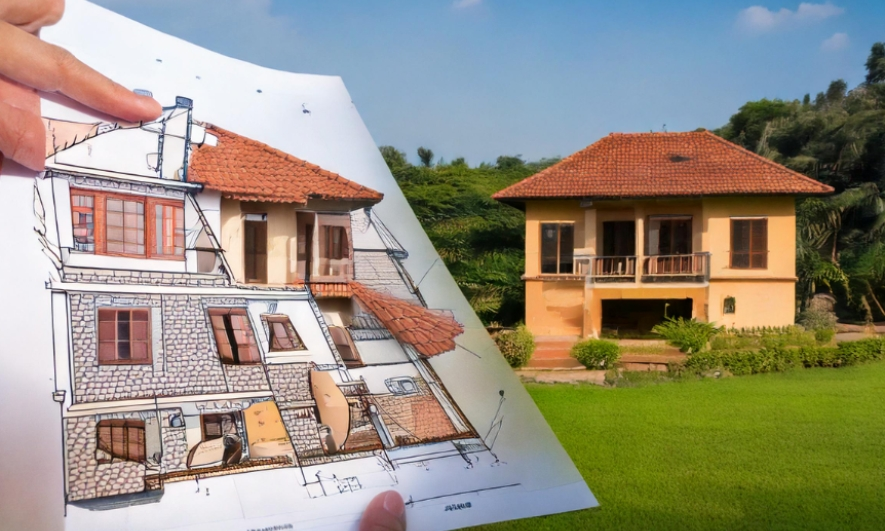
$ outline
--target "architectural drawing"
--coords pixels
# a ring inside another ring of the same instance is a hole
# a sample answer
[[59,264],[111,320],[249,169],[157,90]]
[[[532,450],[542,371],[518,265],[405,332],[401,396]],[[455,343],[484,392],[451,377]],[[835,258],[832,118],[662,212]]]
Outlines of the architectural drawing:
[[[61,406],[66,504],[93,510],[107,510],[159,501],[167,484],[201,479],[285,468],[297,469],[309,497],[340,495],[370,487],[396,485],[399,468],[443,459],[470,468],[484,454],[487,463],[501,465],[455,402],[427,360],[452,352],[463,329],[451,312],[429,309],[402,263],[409,255],[371,208],[384,199],[380,193],[310,163],[215,125],[198,121],[192,100],[180,96],[156,122],[141,124],[78,123],[47,118],[47,170],[34,186],[35,233],[54,272],[45,287],[51,291],[56,390],[53,397]],[[501,430],[503,390],[494,425],[480,430]]]

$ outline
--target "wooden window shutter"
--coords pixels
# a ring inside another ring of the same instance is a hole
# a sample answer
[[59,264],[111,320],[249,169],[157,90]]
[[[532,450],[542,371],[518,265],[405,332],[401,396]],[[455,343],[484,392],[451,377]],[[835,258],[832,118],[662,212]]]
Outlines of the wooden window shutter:
[[225,318],[229,314],[229,309],[210,309],[209,314],[220,357],[223,361],[231,363],[235,362],[232,346],[228,334]]
[[98,358],[99,362],[111,362],[115,361],[117,356],[116,345],[116,311],[112,309],[99,309],[98,314]]
[[231,309],[230,316],[230,320],[237,347],[237,355],[239,363],[260,363],[261,360],[260,355],[249,318],[245,309],[239,308]]
[[97,429],[97,445],[99,449],[112,455],[111,425],[105,423],[99,422]]

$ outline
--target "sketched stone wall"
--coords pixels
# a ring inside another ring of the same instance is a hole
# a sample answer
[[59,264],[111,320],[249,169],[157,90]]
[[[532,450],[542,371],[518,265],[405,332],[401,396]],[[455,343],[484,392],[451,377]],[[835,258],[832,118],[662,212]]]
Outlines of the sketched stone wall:
[[163,410],[160,414],[162,431],[163,451],[162,465],[165,472],[169,472],[187,469],[186,463],[188,452],[188,447],[186,437],[186,429],[184,425],[177,428],[171,426],[170,417],[174,414],[181,414],[181,410]]
[[74,292],[71,296],[72,331],[74,366],[74,400],[78,403],[111,400],[218,393],[237,391],[260,391],[269,389],[262,367],[238,367],[229,373],[233,375],[231,387],[227,382],[220,358],[215,350],[204,301],[197,295],[165,295],[127,294],[118,296],[125,299],[128,307],[162,308],[162,339],[158,342],[154,337],[153,363],[149,365],[111,365],[99,366],[97,358],[97,307],[114,304],[114,296]]
[[74,268],[64,268],[63,282],[97,283],[104,284],[148,285],[191,287],[223,287],[232,285],[226,276],[190,273],[179,273],[136,271],[114,271]]
[[[140,492],[144,490],[145,465],[130,461],[116,460],[110,463],[99,463],[96,458],[97,441],[96,416],[91,416],[66,419],[65,423],[68,458],[68,501],[75,501],[100,497]],[[136,413],[128,416],[128,418],[140,418]]]
[[354,251],[354,280],[374,290],[408,300],[418,300],[408,288],[393,258],[384,251]]
[[266,391],[270,390],[263,365],[223,365],[227,383],[228,391],[233,392]]
[[318,430],[318,423],[311,409],[304,408],[300,409],[289,409],[281,410],[281,416],[286,427],[297,454],[299,458],[320,456],[324,455],[323,447],[320,438]]

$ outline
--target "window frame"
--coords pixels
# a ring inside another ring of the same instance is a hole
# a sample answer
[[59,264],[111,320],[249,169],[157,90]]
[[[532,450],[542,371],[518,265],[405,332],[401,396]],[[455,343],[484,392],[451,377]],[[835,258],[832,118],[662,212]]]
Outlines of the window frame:
[[[737,270],[768,270],[768,257],[769,253],[768,244],[768,222],[769,218],[765,216],[747,216],[745,217],[730,217],[730,224],[729,268]],[[748,250],[744,251],[735,251],[735,226],[736,222],[746,222],[750,224],[749,227]],[[760,222],[764,223],[765,238],[765,251],[754,250],[753,225],[754,222]],[[741,256],[746,255],[748,260],[747,267],[735,265],[735,255]],[[754,256],[762,256],[764,263],[761,267],[753,267],[753,260]]]
[[[91,196],[93,200],[93,251],[73,250],[77,253],[144,259],[152,259],[176,261],[184,261],[187,249],[186,234],[185,202],[174,199],[154,197],[134,194],[126,194],[71,187],[72,229],[73,229],[73,212],[86,207],[74,207],[74,196]],[[128,252],[108,251],[107,224],[107,203],[109,199],[132,202],[141,203],[143,210],[144,250],[143,254]],[[181,255],[156,253],[156,205],[180,208],[182,217],[182,240]]]
[[[341,359],[348,368],[361,367],[365,365],[356,346],[349,329],[347,327],[332,325],[328,326],[330,337],[338,352]],[[352,355],[348,360],[342,353],[340,347],[340,343],[335,341],[333,330],[340,330],[344,337],[346,343]]]
[[[104,419],[98,421],[96,425],[96,452],[101,451],[111,455],[110,459],[104,458],[97,459],[99,463],[105,464],[117,460],[130,461],[138,463],[146,462],[146,442],[145,421],[135,419]],[[122,436],[124,452],[118,453],[114,451],[114,430],[122,430]],[[131,452],[133,443],[131,434],[135,434],[136,454],[134,458]],[[103,444],[102,432],[106,430],[108,444]]]
[[[303,341],[294,326],[289,316],[284,314],[262,314],[261,318],[267,332],[268,340],[268,352],[285,352],[302,351],[307,350]],[[281,346],[273,346],[276,339],[276,335],[274,328],[274,324],[281,324],[285,327],[287,334],[287,339],[293,344],[293,348],[284,348]]]
[[[539,270],[541,275],[557,276],[568,275],[574,275],[574,259],[576,222],[572,221],[546,220],[540,222],[539,229]],[[544,225],[556,225],[556,236],[556,273],[543,272],[544,265]],[[571,251],[572,261],[568,264],[572,271],[562,272],[563,265],[562,256],[562,226],[569,225],[572,230],[572,249]]]
[[[150,236],[148,239],[146,229],[146,241],[150,241],[150,257],[155,258],[173,260],[183,260],[187,249],[186,242],[185,213],[184,203],[175,200],[155,199],[149,202],[151,206],[149,211],[145,216],[149,218]],[[158,239],[166,239],[166,227],[165,220],[166,208],[172,208],[173,254],[169,254],[165,253],[165,244],[162,251],[157,251]],[[181,254],[176,254],[177,248],[178,230],[175,224],[176,214],[179,210],[181,214]],[[156,230],[157,218],[156,211],[157,207],[162,207],[161,234],[157,234]]]
[[[83,190],[72,189],[71,194],[71,207],[72,229],[74,233],[74,250],[77,252],[94,253],[96,248],[96,232],[97,228],[96,215],[96,198],[94,193]],[[91,245],[93,250],[84,250],[76,249],[77,243],[76,229],[80,225],[74,221],[74,216],[78,214],[86,214],[92,216],[92,230],[91,243],[88,242],[84,245]],[[75,204],[75,197],[89,198],[92,203],[92,207],[87,207]]]
[[[224,365],[257,365],[263,362],[254,327],[249,316],[248,308],[243,307],[208,307],[209,323],[213,333],[219,358]],[[239,322],[245,323],[245,327],[241,329],[247,341],[243,343],[235,341],[238,329],[234,327],[233,317],[237,317]],[[241,348],[246,345],[245,352],[250,352],[246,358],[241,358]],[[219,319],[221,319],[222,327],[218,327]]]
[[[152,352],[152,312],[150,307],[98,307],[96,314],[96,360],[99,365],[152,365],[153,361]],[[114,359],[102,359],[102,345],[112,342],[102,338],[102,323],[110,322],[101,318],[102,312],[114,312],[115,316],[113,326]],[[121,312],[130,312],[129,327],[130,325],[129,336],[130,350],[128,359],[121,359],[119,351],[118,327],[119,323],[118,317]],[[146,344],[147,358],[133,358],[133,325],[139,322],[146,323],[145,340],[135,340]],[[144,321],[132,319],[133,312],[144,312],[148,318]]]

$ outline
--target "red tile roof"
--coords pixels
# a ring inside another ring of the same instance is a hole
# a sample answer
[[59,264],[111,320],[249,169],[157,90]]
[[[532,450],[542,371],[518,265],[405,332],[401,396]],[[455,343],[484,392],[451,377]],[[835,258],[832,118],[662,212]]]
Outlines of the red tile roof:
[[834,192],[832,188],[742,148],[707,131],[703,132],[612,134],[554,165],[495,194],[493,198],[504,201],[549,198],[618,198],[677,197],[708,195],[825,194]]
[[422,355],[429,357],[444,353],[455,349],[454,338],[463,333],[463,326],[456,321],[450,313],[442,311],[429,309],[391,295],[372,290],[357,282],[351,282],[351,288],[354,295],[364,307],[378,318],[382,323],[400,342],[410,345]]
[[309,286],[314,298],[350,298],[353,294],[349,283],[343,282],[337,283],[331,282],[323,283],[311,282]]
[[203,145],[194,149],[189,167],[188,181],[204,184],[209,189],[220,191],[226,197],[243,201],[259,201],[306,204],[309,198],[340,201],[358,201],[376,203],[382,200],[383,194],[355,183],[315,165],[259,142],[215,126],[208,126],[207,131],[218,138],[217,146]]

